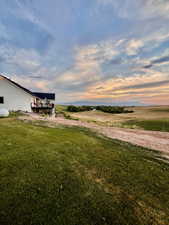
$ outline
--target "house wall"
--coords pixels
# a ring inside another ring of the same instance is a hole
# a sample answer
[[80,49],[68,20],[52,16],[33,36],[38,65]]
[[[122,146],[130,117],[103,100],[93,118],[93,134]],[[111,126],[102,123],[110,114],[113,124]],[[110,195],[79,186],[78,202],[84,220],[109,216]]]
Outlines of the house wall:
[[16,111],[19,110],[31,112],[31,102],[33,102],[33,96],[32,96],[28,93],[27,93],[23,90],[5,79],[0,77],[0,97],[4,97],[4,102],[2,105],[0,102],[0,109],[5,108],[12,111]]

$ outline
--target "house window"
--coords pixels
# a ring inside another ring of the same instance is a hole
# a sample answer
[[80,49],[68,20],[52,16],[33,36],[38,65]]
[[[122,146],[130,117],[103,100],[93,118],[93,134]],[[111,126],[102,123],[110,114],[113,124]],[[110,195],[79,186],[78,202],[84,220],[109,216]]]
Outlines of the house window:
[[0,97],[0,104],[4,104],[4,97]]

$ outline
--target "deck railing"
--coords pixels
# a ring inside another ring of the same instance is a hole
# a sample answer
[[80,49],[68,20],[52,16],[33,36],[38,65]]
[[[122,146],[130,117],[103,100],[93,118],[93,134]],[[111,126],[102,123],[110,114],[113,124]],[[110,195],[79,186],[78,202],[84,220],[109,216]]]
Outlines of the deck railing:
[[36,108],[41,109],[45,108],[52,109],[54,108],[54,104],[52,103],[31,103],[31,108]]

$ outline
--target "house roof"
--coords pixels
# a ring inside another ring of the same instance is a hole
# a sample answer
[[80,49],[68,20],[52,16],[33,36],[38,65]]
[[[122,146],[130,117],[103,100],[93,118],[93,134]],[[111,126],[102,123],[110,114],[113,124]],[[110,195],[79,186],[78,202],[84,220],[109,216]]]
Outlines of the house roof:
[[51,100],[55,100],[55,94],[53,93],[46,93],[36,92],[32,92],[34,96],[38,97],[42,99],[46,99],[44,98]]
[[32,95],[32,92],[29,90],[25,88],[17,83],[6,77],[2,75],[0,75],[3,79],[5,79],[11,83],[12,83],[16,86],[20,88],[31,95]]
[[47,93],[33,92],[25,88],[17,83],[6,77],[0,74],[0,78],[1,76],[4,80],[5,79],[19,88],[31,95],[37,97],[41,99],[45,99],[46,98],[50,100],[55,100],[55,94],[53,93]]

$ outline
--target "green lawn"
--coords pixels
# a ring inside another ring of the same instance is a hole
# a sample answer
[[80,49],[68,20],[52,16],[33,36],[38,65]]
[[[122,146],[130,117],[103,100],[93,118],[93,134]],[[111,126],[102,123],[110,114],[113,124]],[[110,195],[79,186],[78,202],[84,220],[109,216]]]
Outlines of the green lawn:
[[132,128],[134,126],[135,128],[135,126],[139,128],[142,128],[146,130],[160,131],[169,132],[169,119],[161,119],[159,120],[141,120],[143,121],[135,120],[130,120],[126,122],[123,123],[123,125],[127,126]]
[[129,144],[100,137],[89,131],[78,128],[67,128],[63,127],[53,128],[41,127],[19,121],[13,119],[0,119],[0,225],[108,225],[112,224],[119,225],[169,225],[169,165],[157,159],[155,153]]

